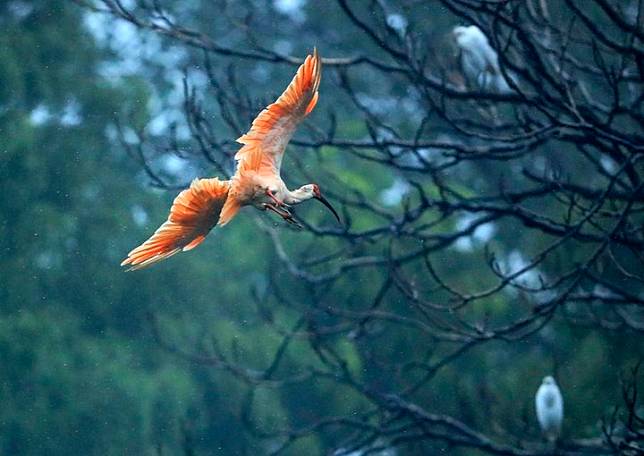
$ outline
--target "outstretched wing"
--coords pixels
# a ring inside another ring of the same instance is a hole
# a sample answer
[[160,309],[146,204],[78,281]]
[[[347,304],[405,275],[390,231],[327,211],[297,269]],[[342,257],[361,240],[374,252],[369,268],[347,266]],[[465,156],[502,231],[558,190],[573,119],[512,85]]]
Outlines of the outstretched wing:
[[251,129],[236,141],[244,145],[237,153],[235,157],[238,162],[238,171],[243,172],[249,170],[264,172],[272,172],[279,175],[283,153],[297,126],[305,116],[312,111],[318,101],[318,92],[321,76],[321,60],[316,49],[312,55],[308,55],[288,87],[276,101],[263,110],[253,122]]
[[209,179],[194,179],[189,188],[182,191],[175,199],[171,208],[168,220],[161,225],[152,236],[141,245],[129,252],[128,257],[122,262],[121,266],[131,265],[128,270],[135,270],[143,268],[169,257],[181,251],[188,251],[200,244],[218,221],[221,210],[227,198],[230,183],[216,178]]

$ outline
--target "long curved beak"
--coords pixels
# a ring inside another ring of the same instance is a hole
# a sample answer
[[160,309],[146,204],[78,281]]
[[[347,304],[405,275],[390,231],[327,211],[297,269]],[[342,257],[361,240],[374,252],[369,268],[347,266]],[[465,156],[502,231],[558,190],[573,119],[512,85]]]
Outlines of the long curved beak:
[[332,206],[328,200],[321,195],[315,195],[314,198],[318,200],[326,206],[333,214],[336,218],[339,223],[341,223],[339,216],[335,209]]

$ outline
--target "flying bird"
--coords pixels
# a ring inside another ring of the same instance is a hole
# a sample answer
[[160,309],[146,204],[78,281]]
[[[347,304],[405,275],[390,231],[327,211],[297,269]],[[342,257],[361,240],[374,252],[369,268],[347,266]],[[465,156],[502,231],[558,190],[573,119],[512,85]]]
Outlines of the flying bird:
[[560,390],[552,376],[546,376],[543,380],[535,396],[535,405],[537,418],[543,433],[547,440],[552,443],[559,437],[563,418],[563,399]]
[[293,217],[290,207],[310,199],[316,199],[322,202],[340,222],[338,214],[328,201],[321,194],[317,184],[307,184],[293,191],[288,189],[280,176],[280,169],[285,148],[299,124],[314,108],[318,100],[318,93],[321,77],[321,60],[316,49],[312,55],[308,55],[287,88],[277,100],[262,111],[252,123],[250,130],[236,141],[243,145],[235,156],[237,163],[236,172],[230,180],[211,178],[195,179],[188,189],[182,191],[174,200],[168,218],[149,239],[131,251],[121,265],[133,270],[144,268],[172,256],[181,251],[188,251],[199,245],[214,227],[226,225],[243,206],[253,206],[261,210],[270,210],[291,224],[300,225]]
[[497,52],[492,48],[486,35],[475,25],[470,26],[458,26],[453,29],[452,33],[461,54],[461,63],[462,69],[466,77],[471,83],[476,83],[482,90],[491,90],[505,94],[513,92],[511,88],[500,70]]

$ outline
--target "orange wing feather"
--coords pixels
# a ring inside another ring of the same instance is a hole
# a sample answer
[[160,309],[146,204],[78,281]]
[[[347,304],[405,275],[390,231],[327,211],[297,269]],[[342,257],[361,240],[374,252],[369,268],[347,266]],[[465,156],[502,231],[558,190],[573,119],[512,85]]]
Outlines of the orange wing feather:
[[271,171],[279,174],[283,154],[286,146],[300,121],[312,111],[318,101],[318,93],[321,77],[321,60],[316,49],[312,55],[308,55],[289,85],[279,98],[261,112],[253,122],[251,129],[236,141],[244,145],[235,156],[239,163],[238,169],[242,172],[247,170],[262,171]]
[[[215,178],[194,180],[189,189],[182,191],[174,200],[168,220],[144,243],[130,252],[121,265],[130,265],[129,270],[141,269],[171,256],[181,251],[187,251],[199,245],[214,226],[227,224],[240,208],[242,203],[235,197],[236,192],[231,190],[231,181],[222,181]],[[236,141],[244,145],[235,156],[238,163],[237,171],[232,185],[241,185],[240,176],[249,171],[279,175],[282,157],[286,146],[300,121],[313,110],[318,100],[318,93],[321,77],[321,60],[316,49],[312,55],[308,55],[287,88],[277,100],[262,111],[253,122],[250,130]]]
[[230,181],[221,181],[215,177],[211,179],[195,179],[189,189],[184,190],[175,198],[167,221],[163,223],[149,239],[129,253],[127,258],[122,262],[120,266],[131,265],[128,270],[135,270],[143,268],[169,257],[181,251],[191,250],[202,242],[210,231],[217,223],[220,217],[220,213],[226,201],[230,185]]

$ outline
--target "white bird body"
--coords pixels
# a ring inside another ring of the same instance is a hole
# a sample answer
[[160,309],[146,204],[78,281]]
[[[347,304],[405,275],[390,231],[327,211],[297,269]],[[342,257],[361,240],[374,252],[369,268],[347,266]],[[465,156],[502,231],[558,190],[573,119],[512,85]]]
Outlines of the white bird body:
[[559,437],[563,418],[563,399],[560,390],[552,376],[546,376],[543,380],[535,396],[535,404],[537,419],[544,434],[548,441],[553,442]]
[[469,81],[475,81],[478,86],[485,90],[493,90],[499,93],[512,93],[511,88],[501,72],[496,51],[492,48],[487,37],[476,25],[466,26],[458,26],[454,28],[452,33],[461,52],[461,63],[463,71]]

